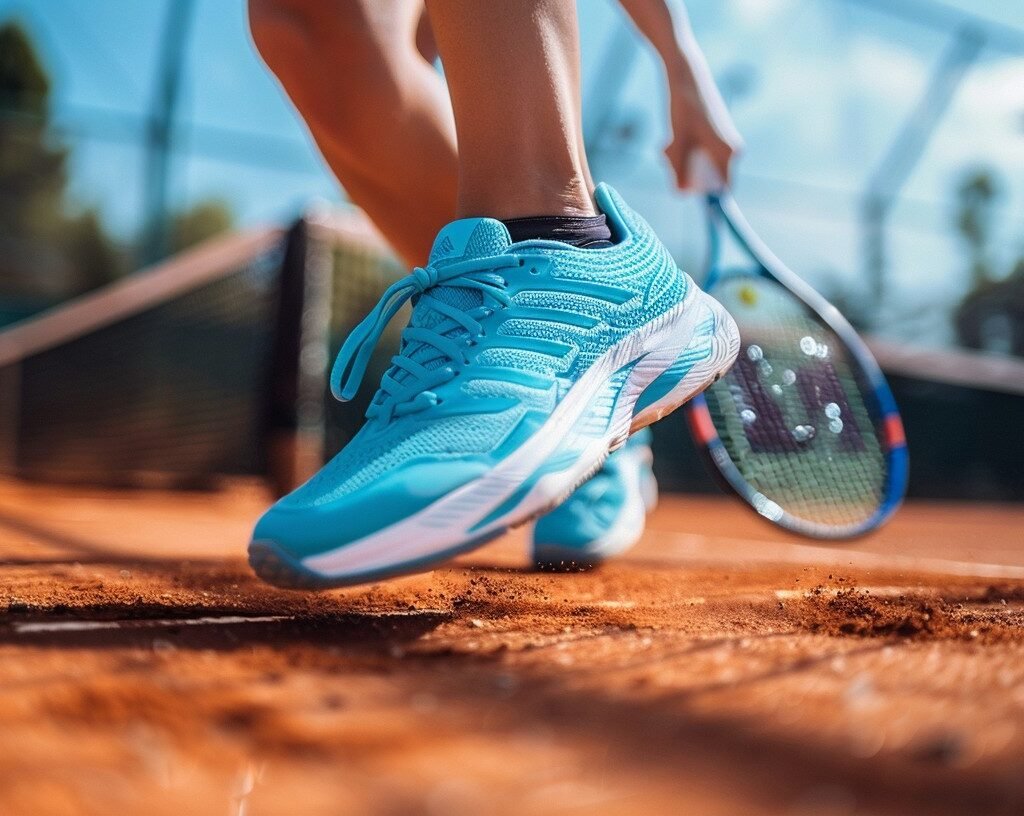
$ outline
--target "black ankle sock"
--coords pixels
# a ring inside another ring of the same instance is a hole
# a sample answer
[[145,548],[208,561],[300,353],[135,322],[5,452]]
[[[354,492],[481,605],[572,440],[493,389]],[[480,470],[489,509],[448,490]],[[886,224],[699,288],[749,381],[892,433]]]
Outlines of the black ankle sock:
[[606,219],[604,214],[595,216],[536,216],[508,219],[503,221],[509,232],[513,243],[533,239],[555,240],[583,248],[602,248],[614,245]]

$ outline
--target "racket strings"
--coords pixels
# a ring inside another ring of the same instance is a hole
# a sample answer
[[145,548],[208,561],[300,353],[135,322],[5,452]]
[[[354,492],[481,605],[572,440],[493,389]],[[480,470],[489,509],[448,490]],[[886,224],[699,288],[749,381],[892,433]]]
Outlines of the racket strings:
[[876,513],[884,497],[887,474],[886,458],[881,427],[868,409],[869,393],[839,338],[779,285],[764,279],[748,278],[724,283],[715,294],[737,319],[743,340],[739,361],[728,375],[709,389],[706,395],[710,416],[734,465],[747,483],[786,513],[813,524],[840,527],[862,523]]

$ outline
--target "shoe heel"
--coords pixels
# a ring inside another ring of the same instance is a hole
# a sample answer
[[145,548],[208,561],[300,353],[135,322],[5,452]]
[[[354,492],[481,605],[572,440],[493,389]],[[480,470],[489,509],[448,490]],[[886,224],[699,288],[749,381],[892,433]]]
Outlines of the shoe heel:
[[733,318],[714,298],[702,292],[703,303],[714,313],[715,326],[711,341],[711,353],[693,366],[674,388],[662,397],[636,414],[631,421],[630,434],[635,433],[668,415],[702,392],[727,373],[734,363],[739,353],[740,341],[739,331]]

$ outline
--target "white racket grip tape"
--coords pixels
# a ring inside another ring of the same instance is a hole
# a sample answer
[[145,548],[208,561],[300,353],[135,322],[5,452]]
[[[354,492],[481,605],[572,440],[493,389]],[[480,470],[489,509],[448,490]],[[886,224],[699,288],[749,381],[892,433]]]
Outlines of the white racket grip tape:
[[727,187],[724,182],[705,150],[698,149],[691,152],[689,159],[689,181],[694,192],[704,194],[723,193]]

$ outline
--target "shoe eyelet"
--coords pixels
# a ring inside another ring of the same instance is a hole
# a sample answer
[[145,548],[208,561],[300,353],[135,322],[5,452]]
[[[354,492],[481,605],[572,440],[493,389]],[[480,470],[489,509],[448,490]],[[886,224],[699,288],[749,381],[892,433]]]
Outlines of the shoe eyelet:
[[539,275],[539,270],[535,267],[531,267],[530,270],[530,274],[533,275]]

